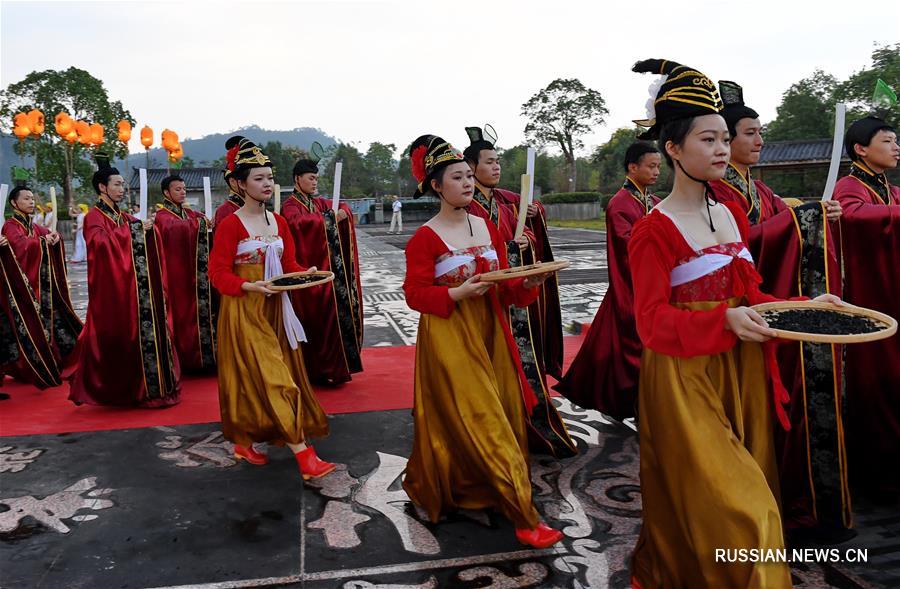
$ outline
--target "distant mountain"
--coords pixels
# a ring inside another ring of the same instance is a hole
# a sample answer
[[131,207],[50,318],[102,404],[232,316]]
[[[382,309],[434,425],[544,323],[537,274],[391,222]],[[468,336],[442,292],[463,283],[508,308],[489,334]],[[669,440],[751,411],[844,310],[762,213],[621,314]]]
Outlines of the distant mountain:
[[[278,141],[287,146],[291,146],[307,150],[315,140],[327,148],[338,141],[318,128],[303,127],[290,130],[269,130],[253,125],[229,132],[212,134],[196,139],[185,139],[181,141],[186,156],[190,157],[198,166],[206,165],[224,155],[224,143],[231,135],[243,135],[261,145],[271,141]],[[13,152],[13,146],[17,140],[14,136],[0,133],[0,182],[10,184],[10,166],[20,165],[20,157]],[[165,165],[166,154],[162,148],[150,149],[151,167],[161,167]],[[145,164],[145,152],[141,151],[130,154],[128,163],[132,167],[138,167]],[[161,130],[157,129],[155,140],[159,142],[159,134]],[[33,165],[31,161],[26,160],[26,167]],[[115,163],[124,167],[124,163],[120,160]]]

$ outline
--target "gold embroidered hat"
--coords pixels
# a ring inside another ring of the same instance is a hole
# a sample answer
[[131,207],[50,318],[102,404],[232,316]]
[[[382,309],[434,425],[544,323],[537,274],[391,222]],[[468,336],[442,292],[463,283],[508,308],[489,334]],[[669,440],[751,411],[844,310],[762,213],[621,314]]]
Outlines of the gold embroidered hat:
[[226,141],[225,146],[227,150],[226,157],[226,168],[224,175],[226,180],[231,173],[239,170],[260,167],[272,167],[272,163],[269,157],[252,141],[242,136],[233,136]]
[[410,154],[412,173],[417,183],[417,189],[413,197],[417,198],[429,190],[429,182],[439,170],[451,164],[465,161],[462,153],[440,137],[433,135],[422,135],[413,142],[410,148]]
[[661,125],[675,120],[718,113],[722,110],[723,104],[715,84],[704,74],[695,69],[672,61],[657,59],[638,61],[631,70],[638,73],[651,73],[664,76],[650,86],[650,98],[647,104],[647,117],[633,122],[649,129],[638,137],[642,139],[657,139]]

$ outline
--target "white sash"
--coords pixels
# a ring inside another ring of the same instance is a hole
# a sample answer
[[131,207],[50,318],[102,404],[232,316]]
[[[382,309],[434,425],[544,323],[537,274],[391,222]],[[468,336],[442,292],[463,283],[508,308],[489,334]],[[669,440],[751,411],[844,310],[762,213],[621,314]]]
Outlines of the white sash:
[[[440,277],[462,266],[473,262],[476,258],[470,255],[453,255],[443,260],[435,265],[435,277]],[[496,251],[492,249],[485,251],[481,257],[493,261],[497,261],[498,259]]]
[[[670,274],[670,284],[672,287],[687,283],[712,273],[726,266],[734,261],[734,256],[724,254],[712,253],[708,253],[673,268]],[[753,257],[745,247],[740,250],[737,256],[753,264]]]
[[[260,248],[265,248],[264,278],[267,280],[284,273],[281,261],[281,256],[283,252],[283,240],[280,238],[269,243],[259,240],[247,240],[238,244],[237,255],[245,254],[255,251]],[[299,342],[307,342],[304,328],[294,312],[287,290],[280,293],[282,307],[283,323],[286,335],[291,348],[297,350]]]

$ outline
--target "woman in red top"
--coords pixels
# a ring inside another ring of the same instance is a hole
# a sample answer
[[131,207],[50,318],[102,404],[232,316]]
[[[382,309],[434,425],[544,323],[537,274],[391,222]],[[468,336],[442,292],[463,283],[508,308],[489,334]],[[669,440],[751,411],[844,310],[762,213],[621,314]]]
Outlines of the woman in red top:
[[406,247],[407,271],[404,283],[407,305],[421,313],[416,349],[413,451],[409,459],[403,486],[412,501],[424,509],[433,522],[451,510],[496,508],[515,524],[517,538],[524,544],[542,548],[558,542],[563,535],[541,523],[532,501],[525,416],[537,402],[522,371],[505,312],[506,305],[526,306],[535,300],[546,275],[504,282],[496,289],[478,279],[481,273],[508,267],[505,244],[494,226],[466,212],[474,191],[473,173],[460,152],[438,137],[426,134],[412,143],[411,158],[414,175],[419,184],[419,195],[425,190],[441,198],[441,211],[416,232]]
[[244,206],[219,224],[209,264],[210,281],[222,295],[218,325],[218,373],[220,408],[224,436],[235,444],[234,457],[258,465],[267,463],[267,456],[252,449],[254,441],[288,446],[294,453],[304,479],[323,476],[334,470],[335,465],[320,460],[312,447],[305,444],[306,436],[325,436],[328,432],[328,424],[308,379],[299,343],[306,340],[302,326],[294,313],[288,295],[269,290],[267,280],[281,273],[304,271],[296,262],[294,244],[285,219],[277,214],[267,212],[263,204],[273,196],[274,184],[271,161],[253,142],[242,137],[232,137],[227,143],[227,165],[245,197]]
[[[735,204],[720,205],[710,198],[709,181],[723,178],[729,159],[729,133],[724,119],[718,113],[723,106],[712,82],[700,72],[673,62],[649,59],[635,65],[634,71],[668,75],[653,102],[655,110],[645,123],[653,126],[641,138],[656,139],[675,175],[672,193],[635,225],[628,250],[633,279],[637,330],[644,346],[639,383],[640,471],[644,521],[632,561],[633,584],[640,587],[791,587],[790,572],[785,562],[764,562],[736,557],[737,550],[778,550],[784,547],[778,500],[779,494],[772,435],[772,403],[767,381],[767,368],[776,368],[773,352],[760,346],[775,334],[749,305],[776,300],[758,289],[760,280],[745,244],[750,224]],[[786,424],[784,388],[776,383],[775,409],[782,424]],[[841,303],[832,294],[815,299]],[[717,559],[726,548],[733,556]]]

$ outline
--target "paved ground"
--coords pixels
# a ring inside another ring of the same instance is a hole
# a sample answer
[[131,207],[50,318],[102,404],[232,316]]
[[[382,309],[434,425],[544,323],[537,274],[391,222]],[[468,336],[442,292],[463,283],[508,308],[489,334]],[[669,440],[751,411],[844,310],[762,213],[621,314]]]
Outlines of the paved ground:
[[[411,446],[411,418],[407,410],[332,416],[332,435],[317,445],[323,455],[340,463],[338,472],[316,483],[302,485],[288,451],[270,448],[272,462],[264,468],[235,463],[216,423],[91,433],[0,438],[0,584],[4,587],[250,587],[271,586],[354,589],[373,588],[392,589],[554,587],[579,588],[628,587],[627,559],[640,525],[640,497],[637,473],[637,438],[630,427],[557,399],[560,410],[582,453],[565,461],[532,456],[532,478],[538,510],[567,537],[549,551],[527,550],[515,541],[510,523],[493,513],[461,513],[434,526],[419,515],[398,484]],[[414,344],[418,316],[405,307],[401,290],[405,236],[388,236],[385,229],[362,228],[360,236],[366,316],[366,346]],[[860,536],[843,547],[868,548],[868,564],[794,565],[795,587],[900,587],[900,514],[895,506],[875,508],[858,499],[854,503]],[[556,255],[573,261],[573,268],[560,276],[565,324],[591,319],[607,287],[602,233],[577,230],[552,230]],[[76,308],[85,309],[84,267],[73,266],[71,278]]]

